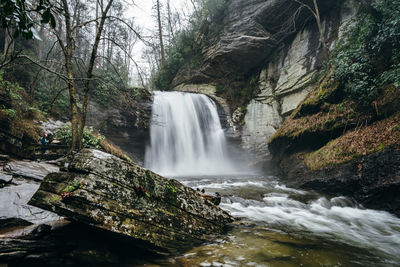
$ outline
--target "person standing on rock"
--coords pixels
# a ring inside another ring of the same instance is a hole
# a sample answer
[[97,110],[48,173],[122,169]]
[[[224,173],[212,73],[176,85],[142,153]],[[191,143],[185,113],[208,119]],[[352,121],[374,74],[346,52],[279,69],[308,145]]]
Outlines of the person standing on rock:
[[42,134],[44,135],[40,138],[40,142],[42,146],[41,147],[41,155],[44,155],[46,151],[47,140],[46,139],[46,134]]

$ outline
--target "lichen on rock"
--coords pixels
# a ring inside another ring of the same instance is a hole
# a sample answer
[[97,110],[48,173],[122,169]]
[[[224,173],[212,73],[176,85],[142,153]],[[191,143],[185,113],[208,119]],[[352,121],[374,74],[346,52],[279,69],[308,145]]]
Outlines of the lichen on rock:
[[185,186],[174,180],[169,180],[136,165],[99,151],[90,149],[85,149],[69,158],[68,171],[49,174],[44,180],[36,194],[32,197],[30,204],[48,210],[77,221],[130,237],[140,246],[146,249],[160,253],[172,253],[189,248],[195,244],[209,240],[210,236],[223,232],[226,224],[232,221],[231,217],[219,208],[203,198],[194,190]]

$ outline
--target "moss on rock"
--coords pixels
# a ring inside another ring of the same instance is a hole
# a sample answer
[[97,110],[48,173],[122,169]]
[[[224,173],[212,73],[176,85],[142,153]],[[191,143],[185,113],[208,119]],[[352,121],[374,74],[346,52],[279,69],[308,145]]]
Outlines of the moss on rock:
[[348,162],[358,157],[368,155],[382,150],[390,146],[400,148],[400,132],[399,128],[400,122],[400,112],[388,118],[377,122],[371,125],[350,131],[336,139],[333,140],[319,150],[309,153],[307,153],[302,156],[308,168],[312,170],[316,170],[331,166]]
[[169,180],[129,162],[98,150],[85,149],[71,156],[67,172],[52,173],[45,178],[36,194],[30,200],[29,204],[53,211],[62,216],[106,230],[131,237],[136,242],[146,249],[161,253],[172,253],[189,248],[192,245],[208,240],[212,235],[223,232],[225,224],[231,222],[232,218],[218,207],[203,198],[194,190],[185,186],[174,180]]

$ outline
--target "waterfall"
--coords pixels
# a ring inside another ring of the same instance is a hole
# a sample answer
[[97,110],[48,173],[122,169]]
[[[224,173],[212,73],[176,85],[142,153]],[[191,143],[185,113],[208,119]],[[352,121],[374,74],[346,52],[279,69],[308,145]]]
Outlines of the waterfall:
[[227,151],[226,140],[219,118],[216,105],[211,99],[204,95],[178,92],[154,92],[154,101],[152,111],[152,121],[150,129],[150,145],[146,148],[145,159],[145,167],[155,172],[165,176],[176,176],[217,175],[230,174],[235,173],[235,167],[229,158]]

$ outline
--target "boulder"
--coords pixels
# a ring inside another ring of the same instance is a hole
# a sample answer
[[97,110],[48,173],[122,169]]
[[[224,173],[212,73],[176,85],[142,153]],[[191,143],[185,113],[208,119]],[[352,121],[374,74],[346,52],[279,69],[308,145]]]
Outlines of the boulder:
[[82,223],[129,237],[134,240],[136,245],[147,250],[163,254],[173,253],[189,248],[195,244],[209,240],[211,235],[223,232],[227,223],[232,221],[231,216],[207,200],[203,198],[194,190],[183,185],[175,180],[169,180],[139,166],[98,150],[90,149],[85,149],[70,157],[66,171],[50,174],[45,177],[39,189],[28,204],[48,210]]
[[2,172],[0,172],[0,184],[2,183],[7,184],[11,182],[13,178],[12,175],[7,174]]
[[[12,183],[19,183],[17,184],[10,185],[0,189],[0,222],[4,220],[8,220],[12,218],[25,220],[34,223],[45,223],[49,221],[57,220],[59,217],[55,214],[51,212],[43,210],[39,208],[28,205],[27,203],[39,187],[39,183],[34,181],[18,180],[14,179]],[[2,228],[1,223],[0,224],[0,228]]]
[[56,172],[60,169],[54,165],[42,162],[24,161],[12,160],[4,166],[4,172],[0,170],[0,229],[3,229],[2,224],[3,221],[24,220],[33,223],[40,224],[59,219],[59,216],[51,212],[47,211],[28,205],[27,203],[39,187],[39,183],[49,172]]
[[50,172],[56,172],[60,169],[56,166],[48,163],[41,162],[37,162],[25,160],[26,161],[12,161],[8,163],[4,166],[4,170],[10,174],[33,180],[40,181]]

